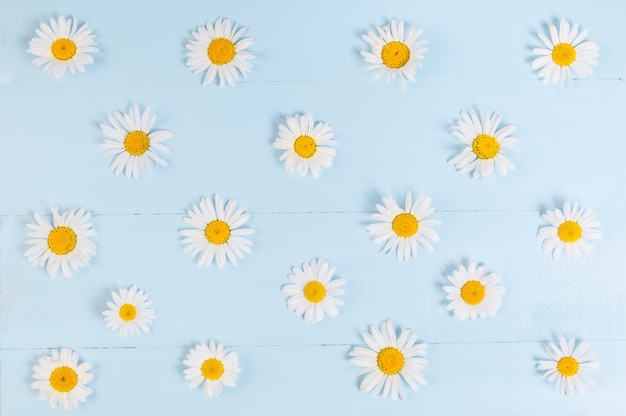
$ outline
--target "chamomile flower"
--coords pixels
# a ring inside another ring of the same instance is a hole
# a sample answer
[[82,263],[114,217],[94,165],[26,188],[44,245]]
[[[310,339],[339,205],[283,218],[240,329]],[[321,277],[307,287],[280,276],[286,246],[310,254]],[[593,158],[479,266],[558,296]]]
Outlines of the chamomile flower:
[[97,235],[90,220],[90,214],[83,209],[74,209],[59,214],[58,207],[51,209],[52,215],[52,224],[42,218],[38,213],[33,213],[36,223],[26,224],[32,231],[26,235],[33,238],[26,242],[32,246],[25,252],[25,256],[32,265],[42,267],[46,266],[48,274],[54,278],[60,269],[65,277],[71,277],[70,268],[77,272],[79,268],[88,266],[92,257],[95,253],[96,245],[89,239]]
[[547,210],[541,217],[551,224],[540,228],[537,235],[538,239],[543,240],[542,247],[543,254],[552,254],[554,260],[559,260],[562,255],[567,259],[573,261],[578,260],[584,256],[589,254],[596,248],[591,240],[596,240],[600,239],[602,235],[598,228],[601,224],[595,217],[590,209],[585,210],[576,203],[572,208],[569,202],[564,202],[563,212],[559,209],[551,210]]
[[433,251],[433,247],[428,240],[439,241],[439,235],[430,227],[442,224],[439,220],[425,219],[436,210],[430,207],[431,199],[422,194],[413,202],[410,190],[406,195],[404,209],[400,208],[398,204],[391,198],[383,198],[383,205],[377,204],[376,207],[379,213],[373,214],[372,218],[380,222],[369,225],[367,229],[375,243],[386,242],[381,251],[385,253],[395,250],[397,261],[405,261],[417,255],[418,243],[428,251]]
[[120,287],[119,292],[111,292],[113,302],[107,301],[108,310],[103,311],[106,323],[106,327],[116,331],[119,329],[119,335],[126,336],[127,334],[136,335],[141,335],[142,331],[146,333],[150,332],[149,326],[155,317],[155,313],[153,309],[149,309],[153,302],[147,300],[149,295],[133,286],[129,289]]
[[200,26],[192,34],[195,40],[190,40],[186,47],[190,51],[186,53],[187,59],[186,64],[194,74],[206,71],[203,82],[203,86],[212,83],[217,75],[220,86],[228,85],[233,86],[235,82],[239,80],[239,74],[245,76],[252,69],[252,65],[249,61],[256,57],[248,49],[254,42],[254,37],[241,38],[246,28],[242,27],[238,29],[236,24],[231,24],[230,19],[218,17],[213,25],[208,21],[205,26]]
[[289,311],[294,311],[299,318],[303,316],[306,322],[315,323],[321,321],[326,313],[332,317],[339,315],[337,307],[345,303],[336,297],[343,294],[344,290],[340,288],[346,281],[342,279],[332,279],[335,269],[334,267],[330,269],[327,262],[320,260],[313,259],[308,263],[303,263],[302,268],[293,267],[292,272],[288,277],[293,284],[283,286],[282,292],[289,296],[287,303]]
[[170,153],[170,149],[161,143],[176,136],[173,132],[166,130],[152,131],[157,116],[150,116],[150,107],[147,107],[141,114],[138,105],[132,105],[127,113],[113,112],[114,117],[109,117],[109,124],[99,124],[102,131],[109,139],[105,139],[102,145],[106,150],[103,156],[117,155],[109,168],[115,172],[116,176],[124,172],[126,177],[138,179],[145,171],[153,168],[153,161],[158,165],[166,166],[167,162],[157,155],[157,150],[166,153]]
[[559,347],[551,341],[546,349],[552,360],[539,360],[537,367],[538,370],[545,371],[544,376],[550,382],[556,381],[559,392],[570,396],[587,391],[589,385],[593,385],[596,383],[586,373],[599,369],[599,364],[590,362],[595,357],[594,353],[589,352],[590,345],[586,342],[581,342],[575,349],[576,339],[573,337],[566,341],[565,337],[559,337]]
[[40,22],[40,28],[35,31],[38,37],[33,38],[29,43],[28,53],[38,56],[33,60],[33,64],[38,67],[45,64],[44,71],[53,74],[57,79],[63,76],[68,69],[73,75],[77,70],[81,72],[85,71],[84,65],[93,63],[93,57],[89,54],[100,51],[96,48],[95,37],[85,23],[78,29],[78,20],[61,16],[57,20],[51,19],[50,25]]
[[215,195],[215,205],[207,198],[203,198],[198,205],[194,205],[192,209],[188,211],[188,217],[183,218],[184,222],[194,228],[179,231],[184,238],[183,243],[187,245],[184,252],[192,251],[192,256],[197,256],[198,266],[210,266],[214,259],[220,269],[224,266],[227,257],[233,265],[237,265],[235,255],[242,260],[244,252],[248,253],[252,250],[248,247],[253,243],[243,236],[254,233],[254,229],[246,228],[240,228],[250,219],[250,214],[237,209],[237,203],[235,199],[230,199],[225,206],[223,198]]
[[314,178],[318,178],[320,170],[332,166],[336,151],[332,146],[336,146],[337,142],[333,138],[332,127],[322,122],[315,124],[311,114],[297,114],[293,117],[287,117],[286,121],[287,125],[279,125],[279,137],[275,139],[273,146],[277,149],[284,150],[278,161],[285,161],[285,167],[288,172],[297,171],[302,177],[310,171]]
[[447,310],[453,310],[455,318],[461,321],[476,319],[478,317],[484,319],[488,316],[493,316],[502,304],[501,295],[505,292],[505,288],[496,284],[500,281],[500,277],[494,273],[487,274],[484,266],[477,266],[476,262],[471,262],[466,270],[462,264],[447,277],[453,286],[443,286],[443,290],[447,293],[446,299],[451,301],[447,307]]
[[194,388],[203,383],[204,394],[209,397],[217,397],[221,395],[223,391],[223,386],[235,387],[240,370],[238,357],[235,352],[230,352],[221,344],[216,344],[212,339],[208,345],[204,344],[198,345],[194,348],[190,349],[186,359],[182,363],[189,368],[184,369],[185,379],[190,380],[189,387]]
[[34,372],[33,377],[36,381],[31,384],[32,389],[39,390],[39,400],[48,400],[52,409],[58,406],[70,410],[78,407],[80,402],[85,402],[87,397],[94,391],[85,385],[95,378],[89,371],[93,365],[85,362],[78,364],[79,358],[78,353],[68,348],[62,348],[58,350],[52,350],[50,355],[45,355],[39,358],[38,364],[33,367]]
[[547,48],[534,48],[532,52],[539,56],[530,64],[533,70],[540,69],[539,76],[547,83],[558,84],[563,87],[567,82],[571,87],[572,71],[583,77],[592,74],[591,65],[597,65],[598,47],[594,42],[585,41],[589,30],[579,31],[579,24],[577,23],[570,27],[570,22],[561,19],[559,31],[554,24],[549,26],[551,40],[541,33],[537,34]]
[[424,30],[411,26],[405,31],[404,21],[398,20],[393,20],[387,25],[376,28],[378,33],[369,32],[361,37],[371,46],[371,52],[361,50],[361,54],[369,65],[365,71],[376,70],[375,79],[385,76],[388,83],[393,79],[399,79],[403,88],[405,88],[405,78],[413,82],[416,80],[415,76],[416,68],[422,66],[423,54],[428,49],[424,47],[428,42],[423,40],[417,40]]
[[350,362],[355,365],[364,368],[358,372],[359,376],[364,375],[360,384],[360,391],[367,393],[372,392],[373,396],[381,395],[386,399],[391,392],[392,399],[396,401],[398,397],[404,400],[406,396],[402,380],[406,382],[412,390],[418,390],[418,383],[422,385],[428,384],[421,372],[428,366],[428,361],[424,358],[428,344],[422,343],[416,345],[417,335],[408,329],[403,329],[398,338],[391,319],[382,324],[380,330],[374,325],[370,325],[370,332],[362,331],[362,338],[368,347],[354,347],[348,355],[352,356]]
[[496,110],[490,117],[480,113],[480,119],[472,110],[469,114],[461,112],[461,118],[452,128],[452,134],[460,140],[465,146],[461,153],[452,158],[448,163],[453,164],[458,171],[463,174],[473,172],[473,179],[484,177],[492,177],[496,167],[502,176],[506,176],[509,170],[516,170],[514,166],[505,155],[516,149],[521,140],[509,135],[516,129],[516,125],[507,125],[499,128],[501,117]]

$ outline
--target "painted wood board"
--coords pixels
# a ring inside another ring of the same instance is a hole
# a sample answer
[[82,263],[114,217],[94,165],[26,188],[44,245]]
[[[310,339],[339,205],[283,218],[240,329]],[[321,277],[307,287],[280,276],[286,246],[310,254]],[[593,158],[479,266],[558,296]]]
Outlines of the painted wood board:
[[[223,412],[230,414],[267,413],[454,414],[619,414],[626,404],[626,360],[623,355],[626,338],[626,240],[622,124],[626,111],[625,4],[619,1],[446,1],[436,2],[382,1],[301,3],[236,1],[157,3],[148,1],[93,3],[67,0],[56,2],[2,0],[0,4],[0,407],[2,416],[55,413],[30,387],[33,365],[52,348],[71,347],[94,366],[93,395],[73,414],[144,413],[156,414]],[[359,391],[357,368],[349,363],[348,351],[363,343],[359,332],[390,318],[399,326],[412,328],[428,347],[427,386],[408,393],[407,402],[376,399]],[[63,210],[81,206],[92,213],[98,251],[91,265],[71,278],[51,278],[25,260],[27,226],[35,211],[45,216],[57,204]],[[186,212],[203,197],[236,198],[251,215],[253,250],[236,266],[200,268],[184,249],[180,235]],[[110,158],[103,157],[101,125],[113,111],[126,111],[131,104],[151,105],[158,127],[176,132],[168,165],[132,181],[109,172]],[[196,26],[225,15],[248,27],[246,34],[254,36],[255,68],[233,88],[206,85],[185,66],[184,46]],[[449,130],[463,111],[501,112],[504,124],[515,124],[522,144],[512,160],[518,169],[505,177],[475,181],[446,162],[462,149]],[[406,190],[431,196],[440,236],[433,253],[421,250],[416,258],[401,264],[371,241],[366,228],[382,196],[402,201]],[[541,46],[536,33],[562,18],[578,21],[600,47],[599,64],[590,78],[574,80],[571,89],[544,85],[530,68],[533,47]],[[85,73],[56,80],[31,64],[26,48],[39,22],[64,14],[86,22],[98,37],[100,52]],[[423,67],[406,89],[372,78],[358,52],[368,47],[360,36],[395,17],[422,28],[429,45]],[[304,112],[332,125],[339,145],[335,164],[317,179],[286,173],[272,144],[285,117]],[[282,288],[292,267],[314,258],[326,259],[346,282],[340,315],[312,326],[288,311]],[[603,226],[596,253],[578,262],[556,261],[542,254],[536,235],[545,210],[561,207],[565,200],[591,207]],[[445,308],[445,277],[460,263],[480,261],[502,277],[503,305],[494,318],[458,323]],[[545,345],[562,334],[590,341],[601,368],[589,393],[572,398],[562,396],[535,369],[537,360],[546,358]],[[190,348],[211,338],[224,343],[239,355],[242,370],[237,387],[212,400],[187,387],[182,362]],[[102,314],[112,290],[133,284],[149,292],[157,314],[151,334],[122,338],[106,327]]]

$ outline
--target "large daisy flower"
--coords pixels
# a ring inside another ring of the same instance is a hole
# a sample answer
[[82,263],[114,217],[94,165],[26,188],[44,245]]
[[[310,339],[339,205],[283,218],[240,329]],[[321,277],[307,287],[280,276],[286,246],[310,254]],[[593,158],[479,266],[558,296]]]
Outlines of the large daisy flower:
[[108,310],[103,311],[107,327],[115,331],[119,329],[119,335],[126,336],[127,334],[136,335],[141,335],[141,332],[149,333],[151,329],[147,326],[150,325],[155,317],[155,311],[149,307],[153,304],[147,300],[149,295],[143,291],[139,290],[133,285],[130,289],[120,288],[118,292],[111,292],[113,302],[107,301]]
[[141,114],[138,105],[132,105],[127,113],[113,112],[114,117],[109,117],[110,125],[100,124],[103,133],[112,140],[105,139],[102,147],[108,149],[103,156],[117,155],[110,167],[117,176],[124,171],[127,178],[132,177],[136,179],[145,171],[153,169],[152,160],[158,165],[166,166],[167,162],[157,155],[157,150],[170,154],[170,149],[161,143],[176,136],[169,130],[151,131],[156,120],[156,116],[150,116],[150,107],[147,107]]
[[476,319],[478,317],[484,319],[488,316],[493,316],[502,304],[501,295],[505,292],[505,288],[496,284],[500,281],[500,277],[494,273],[486,274],[485,267],[480,265],[478,268],[476,262],[471,262],[467,269],[462,265],[450,275],[446,276],[453,286],[443,286],[443,290],[448,294],[446,298],[451,301],[447,307],[447,310],[453,310],[455,318],[461,321]]
[[396,78],[400,80],[403,88],[405,88],[405,77],[414,83],[416,67],[422,67],[423,54],[428,49],[424,47],[428,42],[423,40],[417,41],[423,30],[410,26],[405,34],[404,21],[392,20],[390,24],[376,28],[378,33],[369,32],[361,37],[371,46],[371,52],[361,50],[361,54],[369,65],[365,71],[376,70],[375,79],[386,76],[388,82]]
[[209,397],[218,397],[223,391],[223,386],[235,387],[237,378],[240,371],[238,357],[235,352],[230,352],[221,344],[216,344],[212,339],[207,347],[205,344],[199,345],[189,351],[187,359],[182,363],[189,368],[184,370],[185,378],[191,381],[189,387],[194,388],[203,383],[204,394]]
[[36,29],[37,36],[30,41],[27,52],[38,57],[32,61],[35,66],[45,65],[43,70],[54,75],[57,79],[63,76],[68,69],[73,75],[76,70],[83,72],[85,71],[84,65],[93,63],[93,58],[89,53],[97,52],[95,37],[87,28],[88,24],[83,24],[79,29],[77,20],[60,16],[58,20],[50,19],[50,25],[40,22],[40,29]]
[[211,84],[217,75],[221,87],[226,83],[232,87],[235,81],[239,81],[239,73],[245,77],[252,67],[250,60],[255,58],[254,54],[247,50],[254,42],[254,38],[241,38],[246,28],[241,26],[238,30],[236,24],[232,25],[229,18],[217,18],[214,25],[209,22],[204,26],[200,26],[192,34],[195,40],[190,40],[186,46],[187,65],[195,74],[207,71],[203,81],[203,85]]
[[65,277],[71,277],[70,268],[77,272],[79,268],[88,266],[92,257],[95,253],[95,245],[89,238],[97,235],[90,221],[90,213],[85,213],[85,209],[66,211],[59,215],[58,206],[51,210],[53,215],[52,224],[45,220],[38,214],[34,213],[36,223],[26,224],[32,231],[26,235],[33,238],[26,242],[32,246],[25,252],[25,256],[31,264],[43,267],[47,264],[47,273],[54,278],[60,268]]
[[185,238],[182,242],[187,245],[185,252],[192,251],[192,256],[198,255],[198,266],[210,266],[214,258],[219,268],[224,267],[227,257],[232,264],[236,265],[235,254],[242,260],[244,252],[250,253],[251,241],[242,236],[254,233],[254,229],[246,228],[240,228],[250,219],[250,214],[237,209],[237,203],[235,199],[231,199],[224,206],[224,200],[216,194],[214,206],[208,198],[203,198],[198,206],[194,205],[192,210],[188,210],[188,217],[183,218],[184,222],[194,228],[179,231]]
[[472,110],[469,114],[461,112],[461,118],[452,128],[452,134],[460,140],[465,146],[461,153],[452,158],[449,163],[455,165],[456,169],[463,174],[473,172],[473,180],[483,177],[494,176],[494,165],[502,175],[506,176],[509,170],[515,170],[515,166],[504,155],[516,149],[521,140],[509,135],[516,129],[516,125],[507,125],[499,128],[501,118],[497,110],[489,117],[481,113],[479,118]]
[[584,29],[579,35],[579,24],[575,23],[570,29],[570,22],[561,19],[559,30],[553,25],[549,26],[551,40],[541,33],[537,34],[547,48],[534,48],[532,52],[540,56],[531,63],[532,70],[541,69],[539,76],[547,83],[558,84],[563,87],[566,82],[571,86],[572,70],[582,77],[592,74],[591,65],[597,65],[598,47],[594,42],[584,41],[589,31]]
[[590,240],[595,240],[600,239],[602,235],[600,231],[596,229],[602,224],[594,218],[595,217],[590,209],[585,210],[576,203],[572,208],[569,202],[564,202],[563,212],[559,209],[551,210],[547,210],[541,217],[551,224],[540,228],[537,235],[538,239],[543,240],[542,249],[543,254],[548,254],[552,252],[553,259],[558,261],[562,254],[568,260],[578,260],[584,256],[591,253],[595,246]]
[[573,337],[566,341],[565,337],[560,337],[559,342],[560,347],[551,341],[546,349],[552,360],[539,360],[537,367],[538,370],[545,371],[544,375],[550,383],[556,379],[558,391],[571,397],[577,393],[583,393],[587,391],[589,385],[595,384],[593,380],[588,376],[587,372],[595,370],[599,368],[599,364],[590,362],[596,355],[589,352],[589,344],[585,342],[580,343],[575,349],[575,338]]
[[36,381],[31,384],[32,389],[39,390],[39,400],[49,400],[51,408],[58,406],[70,410],[78,407],[80,402],[85,402],[87,397],[94,392],[85,385],[94,379],[94,375],[88,371],[93,366],[89,363],[78,364],[79,354],[68,348],[63,348],[59,350],[52,350],[50,355],[39,357],[38,364],[33,367],[34,372],[33,377]]
[[368,348],[354,347],[349,354],[353,357],[349,362],[360,367],[365,367],[357,373],[364,376],[360,384],[360,390],[367,393],[371,391],[374,397],[382,394],[383,398],[387,398],[390,392],[393,400],[398,398],[407,399],[401,379],[405,381],[411,389],[418,390],[418,383],[422,385],[428,384],[422,374],[429,362],[424,358],[428,344],[422,343],[416,345],[417,335],[408,329],[403,329],[397,338],[391,319],[382,324],[380,330],[374,325],[370,325],[370,332],[362,331],[362,337]]
[[282,292],[289,296],[287,303],[289,311],[294,311],[299,318],[303,316],[306,322],[316,323],[323,319],[325,313],[332,317],[337,316],[339,313],[337,306],[345,303],[336,297],[343,294],[344,290],[340,288],[346,281],[342,279],[335,279],[331,281],[335,268],[329,269],[328,263],[320,260],[313,259],[308,263],[303,263],[302,268],[292,267],[292,273],[287,277],[294,283],[283,286]]
[[439,235],[430,227],[442,224],[439,220],[425,219],[436,210],[430,207],[431,199],[426,197],[422,194],[413,202],[410,190],[406,195],[405,202],[405,208],[401,209],[397,203],[391,198],[383,198],[384,206],[377,203],[376,207],[379,213],[373,214],[372,218],[380,222],[369,225],[367,229],[375,243],[386,242],[381,251],[385,253],[396,250],[397,261],[405,261],[417,255],[418,243],[429,251],[433,251],[433,247],[428,240],[439,241]]
[[328,168],[332,166],[336,151],[332,146],[336,146],[337,142],[333,138],[332,127],[322,122],[315,124],[311,115],[307,114],[301,115],[297,114],[293,117],[286,117],[287,126],[279,125],[279,137],[274,140],[273,147],[284,151],[279,158],[279,161],[285,161],[285,167],[288,172],[297,171],[301,176],[305,176],[309,171],[317,179],[322,168]]

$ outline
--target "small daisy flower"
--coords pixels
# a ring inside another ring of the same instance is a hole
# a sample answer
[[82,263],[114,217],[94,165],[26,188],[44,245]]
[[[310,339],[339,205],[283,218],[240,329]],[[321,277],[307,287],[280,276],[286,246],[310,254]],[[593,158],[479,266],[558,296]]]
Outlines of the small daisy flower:
[[153,168],[152,160],[158,165],[167,166],[167,162],[157,155],[157,150],[170,154],[170,149],[161,143],[176,136],[173,132],[166,130],[151,131],[156,120],[156,116],[150,116],[150,107],[147,107],[141,114],[138,105],[132,105],[127,113],[113,112],[114,117],[109,117],[110,125],[100,124],[103,134],[113,140],[105,139],[102,146],[107,149],[103,156],[117,155],[110,167],[116,176],[124,171],[126,177],[138,179],[145,171]]
[[237,265],[235,255],[242,259],[243,252],[250,253],[251,241],[242,236],[254,233],[254,229],[246,228],[240,228],[250,219],[250,214],[237,209],[237,203],[235,199],[230,199],[225,206],[223,198],[215,195],[215,205],[207,198],[203,198],[198,206],[194,205],[192,210],[188,210],[188,217],[183,218],[184,222],[194,228],[179,231],[184,238],[183,243],[187,245],[184,252],[192,251],[192,257],[198,255],[198,266],[210,266],[214,258],[219,268],[224,267],[227,257],[233,265]]
[[360,391],[367,393],[372,392],[374,397],[381,395],[386,399],[391,392],[391,396],[394,401],[399,397],[404,400],[406,396],[402,380],[406,382],[412,390],[418,390],[418,383],[422,385],[428,384],[421,372],[428,366],[428,361],[424,358],[428,344],[422,343],[416,345],[417,335],[408,329],[403,329],[397,338],[391,319],[382,324],[380,330],[374,325],[370,325],[370,332],[362,331],[362,338],[368,347],[354,347],[348,355],[352,356],[350,362],[355,365],[364,368],[357,373],[359,376],[364,375],[360,384]]
[[230,387],[236,387],[236,383],[240,370],[238,357],[235,352],[230,352],[221,344],[216,344],[212,339],[207,347],[205,344],[199,345],[189,351],[187,359],[182,363],[189,368],[184,369],[185,379],[190,380],[189,387],[194,388],[203,383],[204,394],[209,397],[218,397],[222,394],[224,385]]
[[463,174],[474,172],[473,179],[494,176],[494,165],[502,176],[506,176],[509,170],[516,170],[514,166],[505,155],[516,149],[521,140],[509,135],[516,129],[516,125],[507,125],[499,128],[501,117],[497,111],[488,117],[481,113],[479,118],[473,111],[469,114],[461,112],[461,120],[458,120],[456,125],[452,126],[452,134],[460,140],[465,146],[462,152],[451,159],[448,163],[453,164],[458,171]]
[[568,260],[576,261],[589,254],[595,249],[595,245],[589,240],[596,240],[600,239],[602,235],[598,228],[601,224],[595,217],[590,209],[585,210],[576,203],[571,207],[569,203],[565,201],[563,211],[558,209],[552,210],[547,210],[541,217],[551,224],[540,228],[537,235],[538,239],[543,240],[542,247],[543,254],[552,254],[554,261],[559,260],[562,254]]
[[147,333],[151,332],[149,326],[155,317],[155,311],[149,308],[153,303],[147,300],[149,295],[143,291],[138,290],[134,284],[130,289],[120,288],[118,292],[111,292],[113,302],[107,301],[108,310],[102,311],[105,317],[106,327],[116,331],[119,329],[119,335],[126,336],[127,334],[136,335],[141,335],[141,331]]
[[599,364],[590,362],[597,355],[589,352],[589,345],[586,341],[581,343],[575,348],[575,338],[573,337],[566,341],[565,337],[560,337],[559,340],[560,347],[551,341],[546,349],[552,360],[538,360],[537,370],[545,371],[544,377],[550,382],[556,381],[559,392],[570,396],[587,391],[589,385],[593,385],[596,383],[586,373],[599,369]]
[[399,79],[404,90],[405,87],[405,78],[415,83],[415,73],[417,67],[422,67],[423,53],[428,50],[424,46],[429,42],[422,40],[417,40],[423,31],[412,26],[405,32],[404,21],[398,20],[392,20],[390,24],[376,28],[378,33],[369,32],[361,37],[371,46],[371,52],[361,50],[361,54],[370,65],[366,68],[366,71],[376,70],[375,79],[386,76],[388,82],[395,78]]
[[429,251],[433,251],[433,247],[428,240],[439,241],[439,235],[430,227],[442,224],[439,220],[425,219],[436,210],[430,207],[431,199],[421,194],[413,203],[411,191],[406,193],[405,208],[401,209],[397,203],[391,198],[383,198],[384,206],[377,203],[376,207],[379,213],[373,214],[372,218],[380,222],[369,225],[367,229],[375,243],[386,242],[381,252],[386,253],[395,250],[397,261],[405,261],[417,255],[418,248],[417,243]]
[[34,213],[36,223],[26,224],[32,231],[26,235],[33,238],[26,242],[32,246],[25,252],[25,256],[30,263],[43,268],[47,263],[47,273],[54,278],[60,269],[65,277],[71,277],[70,268],[77,272],[79,268],[88,266],[92,257],[95,253],[95,245],[89,238],[97,235],[90,220],[90,214],[83,209],[66,211],[59,215],[58,206],[51,210],[53,216],[51,225],[38,214]]
[[575,23],[570,29],[570,22],[561,19],[559,30],[553,25],[549,26],[551,40],[541,33],[537,34],[547,48],[534,48],[532,52],[540,56],[531,63],[532,70],[541,69],[539,76],[547,83],[558,84],[563,87],[567,83],[571,87],[572,71],[583,77],[592,74],[591,65],[597,65],[598,47],[594,42],[584,41],[589,31],[584,29],[579,35],[579,24]]
[[332,127],[322,122],[315,124],[311,114],[297,114],[293,117],[286,117],[287,126],[279,125],[279,137],[275,139],[273,146],[277,149],[284,150],[278,161],[285,161],[285,167],[288,172],[297,171],[301,176],[305,176],[309,171],[317,179],[322,168],[328,168],[332,166],[336,151],[332,146],[336,146],[337,142],[333,138]]
[[203,86],[212,83],[217,75],[221,88],[225,83],[232,87],[239,78],[239,73],[244,76],[252,69],[252,65],[249,61],[255,58],[254,54],[247,50],[255,42],[253,37],[241,38],[246,28],[242,27],[238,29],[236,24],[232,25],[230,19],[221,17],[216,19],[214,26],[208,21],[205,26],[200,26],[192,34],[195,40],[190,40],[186,47],[190,51],[186,53],[187,59],[186,64],[194,74],[206,71],[203,82]]
[[488,316],[493,316],[502,304],[501,295],[505,292],[505,288],[496,284],[500,281],[500,277],[494,273],[485,274],[485,266],[477,266],[476,262],[471,262],[467,269],[462,265],[450,275],[446,276],[453,286],[443,286],[443,290],[448,294],[446,299],[451,301],[447,307],[447,310],[453,310],[455,318],[463,322],[468,319],[473,320],[479,317],[484,319]]
[[329,270],[328,263],[320,260],[313,259],[308,263],[303,263],[302,268],[292,267],[292,273],[287,277],[294,283],[283,286],[282,292],[289,296],[287,303],[289,311],[294,311],[299,318],[304,315],[304,321],[312,323],[320,322],[324,317],[325,313],[332,317],[339,315],[337,307],[345,303],[336,297],[343,294],[344,290],[340,288],[346,281],[342,279],[335,279],[331,281],[335,268]]
[[34,372],[33,377],[36,381],[31,384],[32,389],[39,390],[39,400],[48,400],[52,409],[58,406],[70,410],[78,407],[80,402],[86,402],[86,398],[94,391],[85,385],[94,379],[94,375],[88,371],[93,367],[90,363],[78,364],[79,358],[78,353],[68,348],[63,348],[59,350],[52,350],[50,355],[39,357],[38,364],[33,367]]
[[33,38],[29,43],[28,53],[38,56],[33,60],[33,64],[38,67],[45,64],[44,71],[53,75],[58,79],[62,77],[68,69],[73,75],[77,70],[81,72],[85,71],[84,65],[93,63],[93,57],[88,53],[94,53],[100,51],[94,46],[97,45],[91,31],[87,29],[88,25],[84,24],[78,29],[78,20],[60,16],[58,20],[50,19],[50,25],[40,22],[40,28],[35,31],[38,37]]

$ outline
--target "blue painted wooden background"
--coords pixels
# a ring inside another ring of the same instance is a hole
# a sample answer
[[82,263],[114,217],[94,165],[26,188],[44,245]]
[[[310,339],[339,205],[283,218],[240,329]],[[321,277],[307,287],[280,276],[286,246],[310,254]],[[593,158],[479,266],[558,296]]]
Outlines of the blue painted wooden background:
[[[8,416],[54,413],[30,388],[33,364],[52,348],[69,346],[94,365],[93,395],[73,415],[131,414],[302,414],[620,415],[626,404],[626,221],[624,121],[626,117],[626,3],[620,0],[428,1],[271,1],[62,1],[1,0],[0,15],[0,414]],[[420,341],[429,342],[427,386],[409,394],[406,403],[374,398],[358,391],[357,368],[348,362],[348,350],[362,343],[359,332],[388,318],[417,332]],[[179,233],[185,212],[202,197],[216,194],[237,200],[251,215],[253,250],[237,267],[199,268],[183,247]],[[25,260],[27,222],[58,204],[62,211],[81,206],[92,212],[98,250],[91,266],[70,278],[51,278]],[[130,104],[151,105],[159,127],[175,131],[167,166],[136,181],[114,176],[109,170],[111,159],[102,157],[100,125],[112,111],[126,111]],[[500,111],[506,124],[516,124],[523,143],[512,160],[518,169],[507,177],[475,181],[445,163],[460,150],[449,129],[462,110]],[[184,46],[197,26],[227,16],[248,28],[257,58],[247,79],[232,88],[204,87],[185,65]],[[431,195],[441,241],[409,262],[397,263],[393,255],[381,255],[365,229],[381,196],[403,199],[406,190]],[[544,85],[530,68],[533,47],[541,46],[536,33],[562,18],[579,22],[601,49],[593,75],[566,88]],[[423,67],[404,93],[398,85],[373,80],[358,52],[368,47],[361,35],[395,18],[424,29],[423,38],[430,42]],[[101,50],[86,72],[57,80],[32,65],[26,50],[39,22],[61,15],[78,18],[93,30]],[[272,144],[283,118],[304,111],[333,126],[339,146],[334,168],[323,171],[319,180],[286,173]],[[288,311],[282,290],[291,268],[315,257],[326,259],[347,282],[339,317],[308,325]],[[535,236],[544,210],[560,207],[567,200],[592,208],[603,226],[595,255],[574,263],[544,257]],[[461,262],[479,260],[500,276],[507,291],[498,315],[483,321],[458,323],[445,309],[444,276]],[[562,334],[590,341],[601,368],[589,393],[572,398],[563,396],[535,370],[536,360],[545,357],[545,344]],[[212,400],[187,387],[182,362],[191,346],[213,338],[238,353],[242,370],[237,387]],[[133,284],[150,293],[157,314],[152,334],[123,338],[106,328],[102,313],[112,290]]]

